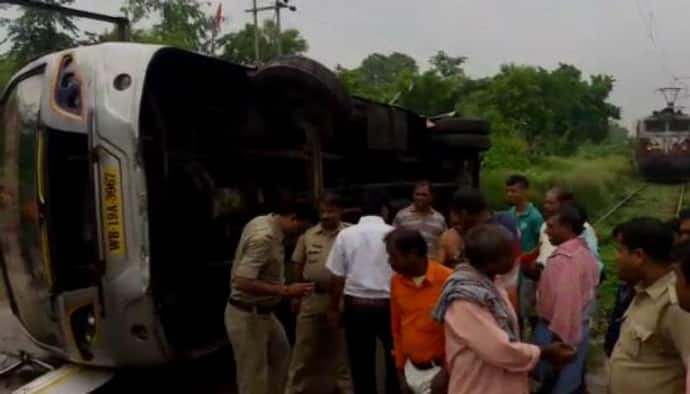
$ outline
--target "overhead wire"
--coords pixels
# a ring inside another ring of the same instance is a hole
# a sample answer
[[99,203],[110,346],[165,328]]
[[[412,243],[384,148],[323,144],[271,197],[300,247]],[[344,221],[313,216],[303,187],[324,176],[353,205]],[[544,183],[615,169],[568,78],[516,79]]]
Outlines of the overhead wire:
[[656,35],[656,20],[652,9],[649,13],[649,17],[645,17],[645,12],[639,0],[634,0],[639,18],[654,49],[659,55],[660,67],[663,73],[668,75],[672,83],[677,83],[678,79],[671,70],[668,54],[664,47],[658,43]]

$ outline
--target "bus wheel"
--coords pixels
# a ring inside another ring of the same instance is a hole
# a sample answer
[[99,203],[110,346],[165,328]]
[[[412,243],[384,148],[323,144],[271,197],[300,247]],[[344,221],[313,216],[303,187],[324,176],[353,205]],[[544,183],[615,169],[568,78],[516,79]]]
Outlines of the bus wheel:
[[330,128],[339,121],[348,121],[351,110],[351,101],[344,86],[333,72],[318,62],[301,56],[289,56],[280,58],[260,68],[256,73],[254,77],[261,109],[271,115],[290,113],[295,121],[300,122],[304,121],[321,128]]

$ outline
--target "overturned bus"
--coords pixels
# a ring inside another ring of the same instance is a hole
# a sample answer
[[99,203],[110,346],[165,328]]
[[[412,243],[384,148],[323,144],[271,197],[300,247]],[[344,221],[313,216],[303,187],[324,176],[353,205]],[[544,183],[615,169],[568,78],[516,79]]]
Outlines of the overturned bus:
[[13,312],[34,342],[67,360],[88,365],[112,367],[155,365],[203,354],[225,343],[223,312],[228,293],[230,265],[242,227],[252,216],[271,211],[285,190],[317,196],[324,190],[335,190],[350,196],[366,188],[384,189],[392,199],[408,197],[412,183],[423,178],[436,183],[441,206],[451,191],[464,183],[477,185],[481,152],[489,147],[488,127],[484,121],[461,118],[430,119],[403,109],[350,97],[332,72],[307,58],[290,57],[256,69],[168,47],[123,43],[74,48],[40,58],[16,73],[0,100],[0,130],[3,203],[0,215],[0,245],[2,249],[2,273]]

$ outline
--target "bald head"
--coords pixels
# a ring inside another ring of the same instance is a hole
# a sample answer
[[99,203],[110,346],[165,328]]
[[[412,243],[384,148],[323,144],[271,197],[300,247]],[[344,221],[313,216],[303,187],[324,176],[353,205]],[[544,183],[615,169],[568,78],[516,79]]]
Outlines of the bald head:
[[544,212],[547,218],[556,214],[557,214],[563,204],[571,202],[575,199],[571,192],[564,188],[559,186],[557,186],[550,189],[546,194],[544,201]]
[[514,239],[512,234],[504,226],[489,224],[485,224],[474,227],[466,234],[465,241],[465,253],[470,264],[480,271],[492,277],[498,274],[503,274],[509,272],[513,267],[515,258],[513,248]]

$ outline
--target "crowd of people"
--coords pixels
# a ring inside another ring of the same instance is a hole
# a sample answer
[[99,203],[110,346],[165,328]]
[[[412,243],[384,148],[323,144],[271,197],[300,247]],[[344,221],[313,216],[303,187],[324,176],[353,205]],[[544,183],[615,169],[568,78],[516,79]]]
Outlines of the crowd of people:
[[[597,236],[575,196],[562,186],[547,191],[541,212],[530,200],[529,179],[516,174],[506,180],[506,195],[512,206],[508,211],[492,212],[480,190],[464,187],[453,194],[447,218],[432,208],[434,190],[428,181],[415,185],[412,204],[390,218],[384,199],[374,192],[363,197],[358,224],[344,224],[342,197],[326,192],[319,201],[320,222],[308,229],[311,207],[303,201],[249,221],[242,234],[232,269],[231,292],[224,317],[236,364],[239,394],[375,394],[382,379],[387,394],[588,393],[585,377],[591,323],[597,311],[597,291],[605,276],[604,263],[599,255]],[[669,224],[647,216],[618,225],[613,232],[620,285],[605,342],[608,363],[610,394],[690,394],[687,366],[690,353],[690,210]],[[290,298],[297,314],[295,343],[291,348],[283,326],[273,312],[282,298]],[[285,285],[285,239],[299,239],[290,259],[295,281]],[[377,346],[383,346],[384,376],[377,378]]]

